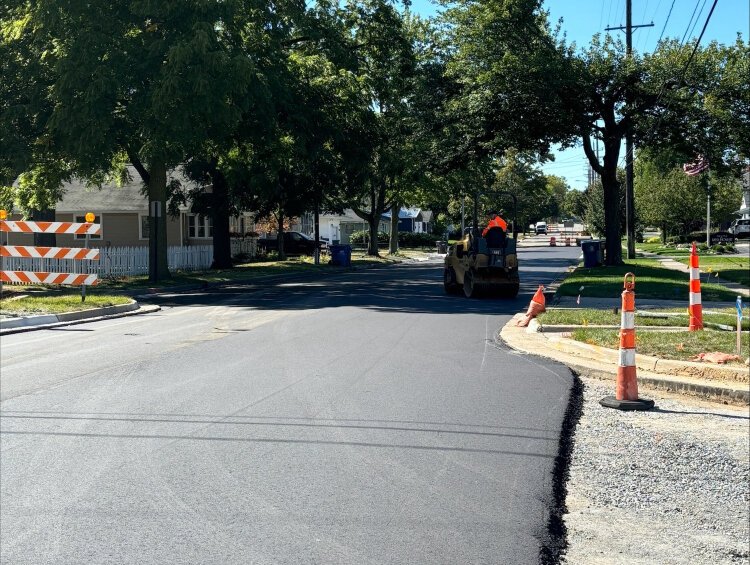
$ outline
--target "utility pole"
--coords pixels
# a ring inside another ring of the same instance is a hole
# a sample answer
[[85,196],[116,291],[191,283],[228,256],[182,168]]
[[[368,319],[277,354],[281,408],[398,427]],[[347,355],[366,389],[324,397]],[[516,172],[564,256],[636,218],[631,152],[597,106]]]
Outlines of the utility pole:
[[[626,125],[626,181],[625,194],[626,216],[627,248],[627,259],[635,259],[635,214],[633,180],[634,180],[633,163],[634,154],[632,128],[629,119]],[[629,59],[632,55],[632,33],[633,29],[645,27],[653,27],[654,23],[632,26],[632,0],[626,0],[626,27],[606,27],[605,31],[620,30],[626,31],[626,52]],[[629,90],[626,94],[626,105],[630,105]]]

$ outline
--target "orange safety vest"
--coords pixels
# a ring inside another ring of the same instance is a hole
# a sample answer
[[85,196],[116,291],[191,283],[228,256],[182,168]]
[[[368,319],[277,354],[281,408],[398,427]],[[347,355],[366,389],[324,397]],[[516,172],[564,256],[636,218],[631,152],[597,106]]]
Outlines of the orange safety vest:
[[485,237],[487,233],[491,228],[495,227],[499,227],[506,231],[507,231],[507,224],[505,220],[498,216],[496,216],[492,221],[491,219],[488,225],[482,232],[482,237]]

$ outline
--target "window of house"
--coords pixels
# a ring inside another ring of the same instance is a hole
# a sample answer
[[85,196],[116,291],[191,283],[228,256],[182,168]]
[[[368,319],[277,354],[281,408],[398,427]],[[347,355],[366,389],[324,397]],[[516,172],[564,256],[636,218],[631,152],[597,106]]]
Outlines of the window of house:
[[[96,215],[93,223],[100,224],[100,233],[96,235],[92,235],[88,236],[91,240],[101,240],[103,236],[103,230],[102,219],[100,215]],[[86,223],[85,214],[83,215],[78,215],[74,217],[74,223]],[[80,240],[85,240],[87,235],[83,234],[75,234],[73,239]]]
[[150,224],[148,215],[139,215],[139,239],[148,239],[150,232]]
[[205,216],[192,214],[188,216],[188,238],[201,239],[212,238],[213,234],[212,223],[210,216]]

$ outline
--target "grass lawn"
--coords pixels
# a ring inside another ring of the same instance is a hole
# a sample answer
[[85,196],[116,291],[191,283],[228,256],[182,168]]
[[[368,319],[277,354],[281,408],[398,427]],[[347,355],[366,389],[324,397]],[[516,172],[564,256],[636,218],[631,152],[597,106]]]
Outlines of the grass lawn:
[[[620,325],[620,313],[616,314],[611,310],[592,309],[550,308],[544,313],[538,316],[537,320],[543,325]],[[636,313],[636,326],[675,326],[688,327],[689,319],[686,309],[649,309]],[[733,307],[706,311],[703,316],[704,323],[724,324],[736,328],[736,311]],[[742,319],[743,329],[750,330],[750,312],[746,310]],[[644,313],[648,314],[653,313],[659,314],[672,313],[679,315],[661,318],[644,316]]]
[[[639,298],[687,299],[688,295],[689,279],[687,274],[660,267],[655,259],[636,259],[626,261],[624,265],[609,267],[602,266],[588,269],[580,266],[565,279],[558,289],[558,294],[562,296],[578,296],[581,285],[585,288],[579,293],[585,297],[618,297],[623,291],[623,276],[628,272],[633,272],[636,277],[636,302]],[[701,284],[702,301],[734,301],[737,294],[722,286],[714,284]]]
[[9,296],[0,300],[0,313],[13,316],[31,314],[55,314],[125,304],[129,303],[131,299],[125,296],[117,295],[87,295],[85,302],[81,302],[80,293],[67,293],[55,295],[42,295],[36,296],[32,295],[13,299]]
[[[721,278],[739,283],[745,286],[750,286],[750,258],[740,254],[735,255],[726,255],[702,256],[698,259],[702,273],[708,273],[710,268],[712,273],[718,273]],[[681,259],[680,257],[679,261],[685,264],[689,264],[689,258]],[[706,275],[704,274],[701,280],[705,280]]]
[[[736,353],[736,334],[732,332],[706,330],[695,332],[684,332],[644,331],[636,332],[636,345],[638,353],[667,359],[688,360],[699,353],[720,352],[731,354]],[[572,337],[576,340],[591,344],[615,349],[619,348],[619,334],[618,330],[594,329],[583,328],[574,331]],[[743,360],[747,357],[750,344],[750,332],[743,332],[743,347],[742,356]],[[743,362],[733,362],[732,365],[741,365]]]

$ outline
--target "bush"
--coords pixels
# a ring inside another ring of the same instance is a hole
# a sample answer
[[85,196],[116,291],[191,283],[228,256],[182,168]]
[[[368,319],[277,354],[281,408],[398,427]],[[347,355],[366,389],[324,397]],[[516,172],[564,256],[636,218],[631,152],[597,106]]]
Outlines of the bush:
[[647,244],[657,244],[661,242],[661,238],[659,237],[650,237],[644,242]]
[[399,246],[408,247],[429,247],[434,246],[438,238],[434,234],[426,233],[399,232]]
[[709,248],[707,244],[703,243],[702,243],[697,246],[697,248],[698,250],[703,251],[707,251]]
[[[352,233],[350,237],[350,243],[357,244],[364,244],[368,241],[370,236],[369,231],[365,230],[360,230]],[[378,244],[384,244],[388,243],[389,239],[389,235],[385,232],[378,232]]]

